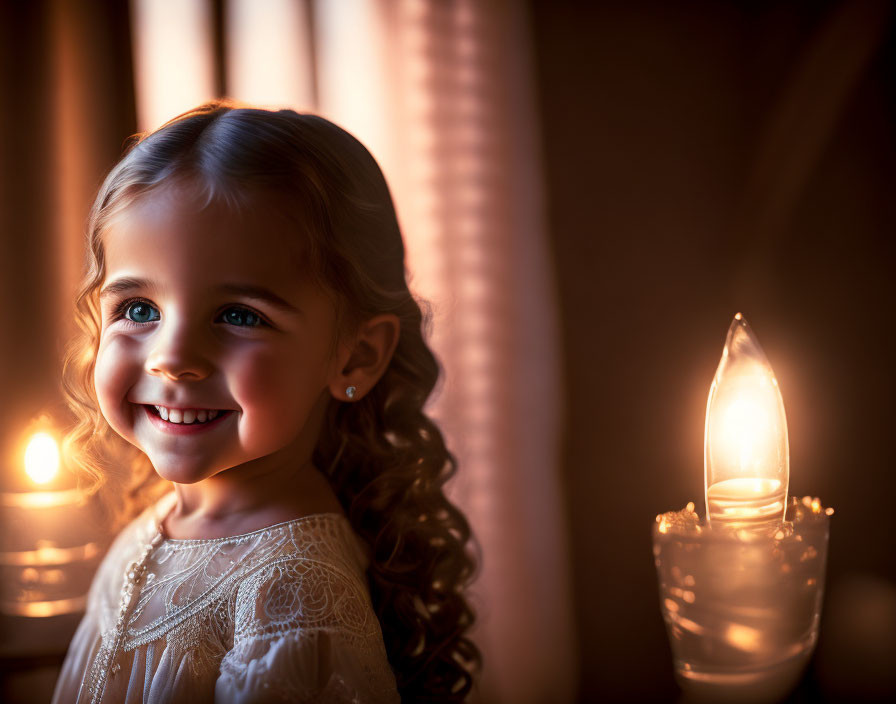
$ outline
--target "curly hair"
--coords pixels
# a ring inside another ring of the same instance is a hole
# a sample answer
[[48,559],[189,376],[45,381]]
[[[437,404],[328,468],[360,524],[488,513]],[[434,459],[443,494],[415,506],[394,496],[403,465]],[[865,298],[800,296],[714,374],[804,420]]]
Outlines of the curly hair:
[[457,470],[456,458],[447,450],[440,430],[423,409],[439,377],[440,367],[424,338],[431,316],[427,307],[412,296],[405,280],[403,242],[388,187],[375,159],[353,136],[322,117],[287,110],[265,111],[216,100],[179,116],[148,135],[137,135],[101,186],[88,220],[86,274],[75,304],[80,333],[68,348],[63,375],[66,400],[77,419],[64,443],[85,491],[105,499],[112,520],[118,525],[171,488],[155,472],[148,458],[113,432],[100,411],[92,380],[101,330],[98,290],[105,276],[103,234],[113,216],[153,189],[175,178],[186,178],[204,188],[209,200],[217,199],[236,209],[245,206],[247,193],[273,193],[296,218],[296,237],[308,258],[310,275],[335,299],[339,328],[345,331],[378,314],[391,313],[400,319],[400,337],[389,366],[374,388],[358,402],[347,404],[331,399],[312,460],[328,479],[354,529],[372,550],[367,582],[401,696],[405,701],[454,702],[465,699],[481,666],[481,654],[467,634],[476,618],[464,594],[479,564],[478,547],[463,513],[444,496],[443,485]]

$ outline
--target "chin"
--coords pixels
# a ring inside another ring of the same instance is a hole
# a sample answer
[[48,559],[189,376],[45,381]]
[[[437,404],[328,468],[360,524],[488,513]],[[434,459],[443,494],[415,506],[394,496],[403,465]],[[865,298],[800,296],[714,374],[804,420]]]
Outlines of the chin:
[[190,467],[180,463],[176,466],[171,466],[166,462],[154,462],[150,456],[150,460],[158,476],[167,481],[179,484],[194,484],[200,482],[213,476],[224,470],[200,466],[198,467]]

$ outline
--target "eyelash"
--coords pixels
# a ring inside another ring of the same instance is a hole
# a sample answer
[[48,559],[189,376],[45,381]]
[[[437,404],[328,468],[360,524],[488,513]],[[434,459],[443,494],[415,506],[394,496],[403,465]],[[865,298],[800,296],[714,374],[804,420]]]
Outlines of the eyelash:
[[[112,322],[121,321],[130,325],[142,326],[154,321],[149,321],[146,323],[141,323],[128,319],[125,314],[129,307],[136,303],[143,303],[157,310],[158,308],[145,299],[139,298],[132,298],[123,301],[116,306],[112,314]],[[271,326],[264,316],[249,307],[243,306],[229,306],[221,311],[221,314],[229,310],[238,310],[250,313],[255,316],[259,321],[257,325],[240,325],[235,327],[253,328],[258,327]]]

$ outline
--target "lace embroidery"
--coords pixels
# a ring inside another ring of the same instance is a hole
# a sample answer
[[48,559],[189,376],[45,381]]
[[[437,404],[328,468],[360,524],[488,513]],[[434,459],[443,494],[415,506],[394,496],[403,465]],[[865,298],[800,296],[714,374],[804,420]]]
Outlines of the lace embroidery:
[[324,563],[284,558],[249,576],[241,587],[237,602],[236,624],[238,628],[237,639],[268,639],[303,629],[334,629],[360,647],[379,632],[379,627],[372,613],[363,587],[352,577]]
[[117,674],[121,665],[113,660],[123,640],[125,627],[134,602],[134,596],[146,574],[146,566],[151,555],[164,539],[157,528],[152,540],[142,548],[141,554],[125,567],[125,576],[120,595],[116,625],[112,630],[103,636],[99,654],[93,665],[89,690],[92,704],[100,700],[104,692],[108,673]]
[[[347,520],[338,514],[317,514],[237,537],[206,540],[164,540],[146,562],[145,577],[126,618],[121,644],[116,648],[115,593],[100,595],[96,604],[102,640],[87,677],[87,692],[100,699],[108,677],[114,677],[126,655],[145,647],[152,653],[168,650],[177,662],[187,655],[192,676],[199,678],[226,671],[232,675],[238,671],[247,647],[291,634],[304,637],[317,630],[335,633],[358,654],[360,665],[373,682],[383,682],[383,668],[389,674],[380,628],[371,607],[366,584],[363,555]],[[104,562],[102,575],[119,575],[154,531],[154,522],[140,518],[121,535]],[[156,664],[146,661],[147,688]],[[116,661],[109,674],[109,662]],[[290,688],[288,682],[275,685]]]

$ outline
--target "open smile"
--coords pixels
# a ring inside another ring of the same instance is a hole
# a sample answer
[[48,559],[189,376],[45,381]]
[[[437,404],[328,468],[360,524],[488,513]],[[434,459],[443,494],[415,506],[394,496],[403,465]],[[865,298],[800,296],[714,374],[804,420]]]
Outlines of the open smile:
[[190,423],[178,422],[172,422],[163,418],[160,414],[159,410],[153,405],[141,405],[148,418],[153,424],[157,428],[166,433],[181,435],[194,434],[207,432],[222,424],[225,419],[232,415],[233,411],[229,410],[223,410],[217,411],[217,415],[213,418],[203,421],[196,420]]

